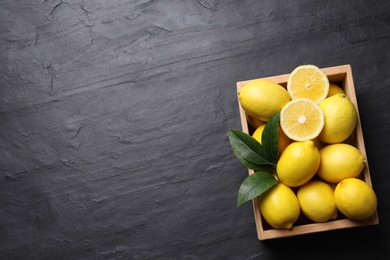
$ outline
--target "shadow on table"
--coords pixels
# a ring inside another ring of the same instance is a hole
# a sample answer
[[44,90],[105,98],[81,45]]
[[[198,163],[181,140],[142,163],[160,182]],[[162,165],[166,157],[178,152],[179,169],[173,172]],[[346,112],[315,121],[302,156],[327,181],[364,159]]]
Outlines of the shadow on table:
[[277,259],[294,259],[294,257],[305,259],[378,259],[388,254],[390,248],[387,240],[385,242],[386,234],[385,229],[380,224],[375,226],[363,227],[323,232],[279,239],[274,239],[262,241],[263,246],[269,250],[269,253]]

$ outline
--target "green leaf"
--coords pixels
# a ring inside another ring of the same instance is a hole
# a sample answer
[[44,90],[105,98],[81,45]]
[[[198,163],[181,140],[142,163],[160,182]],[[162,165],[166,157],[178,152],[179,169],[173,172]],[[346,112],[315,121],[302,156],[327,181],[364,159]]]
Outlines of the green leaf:
[[278,183],[279,181],[273,177],[270,173],[259,171],[249,176],[245,179],[241,185],[239,190],[237,203],[237,207],[239,207],[244,203],[251,200],[260,195]]
[[262,136],[262,145],[267,153],[270,162],[276,164],[278,160],[278,129],[279,125],[280,111],[279,111],[268,121],[263,131]]
[[[238,130],[229,129],[228,135],[231,146],[234,153],[237,158],[245,165],[249,163],[255,165],[270,165],[267,153],[259,142],[255,139],[249,135],[245,133]],[[251,167],[247,166],[248,167],[252,169]]]

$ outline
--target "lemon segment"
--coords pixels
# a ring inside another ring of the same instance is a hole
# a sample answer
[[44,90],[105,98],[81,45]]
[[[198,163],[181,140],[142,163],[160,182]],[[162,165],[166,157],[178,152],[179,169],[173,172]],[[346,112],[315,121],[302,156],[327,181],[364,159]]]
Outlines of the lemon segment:
[[324,126],[324,115],[320,107],[314,102],[310,100],[305,98],[293,100],[286,104],[281,111],[280,116],[280,125],[284,133],[291,139],[295,141],[302,141],[315,139],[321,132]]
[[308,98],[316,103],[318,103],[326,98],[328,94],[330,84],[326,74],[317,67],[313,65],[302,65],[294,69],[289,76],[287,84],[287,89],[292,99],[304,98]]
[[371,187],[368,184],[361,180],[356,178],[347,178],[339,183],[336,187],[334,193],[334,197],[337,208],[348,218],[360,220],[365,219],[371,216],[375,213],[377,206],[377,198],[375,193]]

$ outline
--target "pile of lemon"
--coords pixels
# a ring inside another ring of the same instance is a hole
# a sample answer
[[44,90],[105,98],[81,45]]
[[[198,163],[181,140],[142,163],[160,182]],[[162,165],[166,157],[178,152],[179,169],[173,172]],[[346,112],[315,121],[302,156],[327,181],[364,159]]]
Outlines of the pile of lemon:
[[280,156],[276,166],[276,177],[280,182],[260,196],[260,211],[265,220],[274,228],[285,228],[290,229],[298,219],[301,211],[307,218],[315,222],[325,222],[337,218],[338,212],[351,219],[367,219],[375,213],[377,206],[377,198],[372,188],[366,183],[358,178],[365,166],[366,160],[363,154],[355,147],[347,142],[356,127],[357,119],[357,114],[355,106],[340,87],[330,82],[327,76],[317,67],[313,65],[302,65],[293,70],[289,76],[287,84],[287,89],[280,85],[266,80],[252,80],[238,91],[238,98],[242,107],[246,112],[249,123],[256,129],[252,136],[261,143],[262,132],[267,121],[280,110],[280,120],[278,136],[278,148]]

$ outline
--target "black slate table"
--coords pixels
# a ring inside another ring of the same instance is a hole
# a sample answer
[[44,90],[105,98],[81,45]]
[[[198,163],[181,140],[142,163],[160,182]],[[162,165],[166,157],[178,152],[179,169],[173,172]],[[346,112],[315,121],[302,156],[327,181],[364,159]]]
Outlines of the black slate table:
[[[390,1],[372,1],[166,1],[2,0],[0,4],[0,259],[387,259],[390,255],[389,165],[390,129]],[[251,203],[235,208],[238,189],[248,172],[233,155],[227,136],[228,128],[241,129],[235,83],[243,80],[289,73],[300,64],[313,64],[323,67],[351,64],[373,185],[378,197],[379,225],[341,230],[266,241],[258,241]]]

